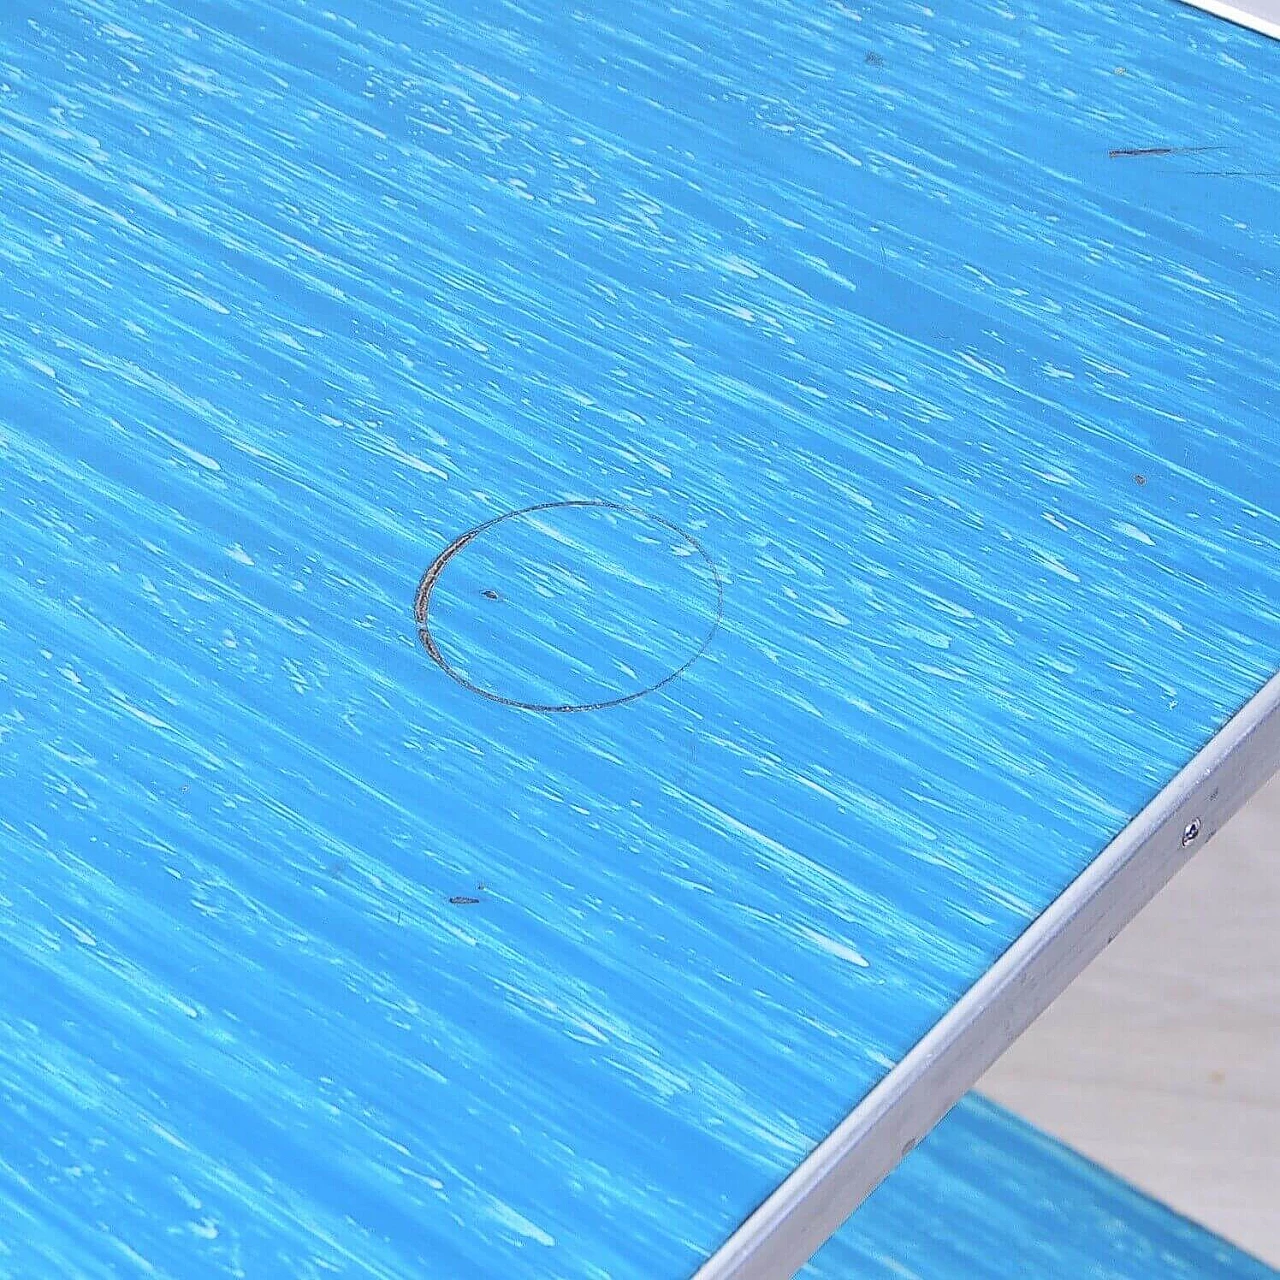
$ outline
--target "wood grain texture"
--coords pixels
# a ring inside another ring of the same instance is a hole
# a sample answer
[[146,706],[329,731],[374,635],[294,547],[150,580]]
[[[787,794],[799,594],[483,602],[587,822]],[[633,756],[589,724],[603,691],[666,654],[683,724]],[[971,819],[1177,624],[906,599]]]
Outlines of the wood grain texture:
[[[1181,7],[1056,1],[1035,15],[966,2],[946,12],[831,3],[636,3],[615,14],[546,1],[436,5],[417,0],[70,0],[0,13],[0,467],[2,963],[0,1050],[8,1261],[18,1274],[193,1274],[687,1276],[1280,663],[1280,400],[1274,360],[1280,237],[1276,46]],[[450,565],[446,643],[479,682],[572,702],[650,684],[703,635],[714,595],[707,573],[644,522],[666,520],[706,547],[724,582],[724,620],[708,653],[661,693],[597,715],[531,715],[474,695],[433,666],[416,639],[413,596],[424,569],[454,538],[506,511],[583,497],[623,505],[470,549]],[[1110,150],[1202,146],[1221,151],[1113,159]]]

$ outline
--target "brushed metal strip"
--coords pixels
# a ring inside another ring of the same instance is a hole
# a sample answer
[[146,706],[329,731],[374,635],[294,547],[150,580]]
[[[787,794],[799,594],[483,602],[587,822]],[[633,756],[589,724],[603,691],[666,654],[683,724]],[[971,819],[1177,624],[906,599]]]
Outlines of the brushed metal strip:
[[1223,0],[1182,0],[1187,4],[1233,23],[1273,38],[1280,39],[1280,0],[1242,0],[1238,3],[1228,3]]

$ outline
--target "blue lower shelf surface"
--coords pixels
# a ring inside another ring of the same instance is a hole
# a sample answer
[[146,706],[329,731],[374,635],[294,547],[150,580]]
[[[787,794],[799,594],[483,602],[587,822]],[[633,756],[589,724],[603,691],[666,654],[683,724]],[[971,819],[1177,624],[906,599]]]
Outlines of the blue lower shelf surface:
[[1166,1208],[977,1094],[967,1096],[873,1194],[800,1275],[803,1280],[1273,1280],[1279,1272]]

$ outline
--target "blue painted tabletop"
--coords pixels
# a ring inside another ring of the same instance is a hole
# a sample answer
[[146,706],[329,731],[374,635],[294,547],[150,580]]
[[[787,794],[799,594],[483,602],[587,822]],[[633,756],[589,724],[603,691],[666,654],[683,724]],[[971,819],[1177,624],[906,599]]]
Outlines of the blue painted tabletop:
[[1280,133],[1280,45],[1162,0],[892,6],[867,0],[636,0],[618,7],[549,0],[61,0],[0,10],[0,976],[0,1263],[17,1275],[688,1277],[1280,664]]

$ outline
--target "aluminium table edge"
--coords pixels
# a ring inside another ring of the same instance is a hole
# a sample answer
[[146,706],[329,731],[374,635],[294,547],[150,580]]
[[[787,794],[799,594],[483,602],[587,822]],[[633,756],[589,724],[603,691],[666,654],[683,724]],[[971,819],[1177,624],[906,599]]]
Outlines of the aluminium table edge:
[[1241,0],[1241,3],[1232,3],[1228,0],[1183,0],[1184,3],[1224,20],[1273,38],[1280,39],[1280,17],[1273,17],[1263,13],[1253,11],[1250,6],[1252,0]]
[[775,1280],[796,1272],[1028,1026],[1280,766],[1280,677],[1278,673],[1222,728],[1029,927],[939,1022],[799,1165],[698,1271],[695,1280]]

